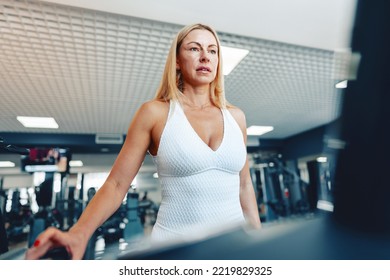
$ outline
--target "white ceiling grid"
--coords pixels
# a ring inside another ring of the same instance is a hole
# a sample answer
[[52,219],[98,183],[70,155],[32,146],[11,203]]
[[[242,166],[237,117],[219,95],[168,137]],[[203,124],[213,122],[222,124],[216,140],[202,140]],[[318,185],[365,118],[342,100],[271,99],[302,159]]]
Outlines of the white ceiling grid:
[[[0,131],[9,132],[92,133],[126,133],[131,118],[141,103],[153,97],[161,76],[172,37],[181,26],[173,24],[65,6],[38,1],[22,1],[0,0]],[[338,117],[341,91],[334,88],[334,84],[348,62],[341,54],[336,57],[332,51],[310,48],[219,32],[221,41],[225,46],[248,48],[251,52],[225,80],[227,97],[230,102],[242,108],[246,113],[248,125],[275,125],[275,130],[264,137],[270,138],[284,138],[327,123]],[[26,129],[16,121],[16,115],[53,116],[61,126],[58,130],[36,129]]]

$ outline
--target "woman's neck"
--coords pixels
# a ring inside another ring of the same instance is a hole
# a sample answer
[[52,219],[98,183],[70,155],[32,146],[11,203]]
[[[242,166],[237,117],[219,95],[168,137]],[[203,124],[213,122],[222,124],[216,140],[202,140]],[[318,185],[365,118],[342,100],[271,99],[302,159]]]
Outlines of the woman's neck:
[[210,98],[210,95],[208,91],[200,90],[195,91],[189,90],[185,90],[182,95],[180,99],[180,103],[184,104],[193,109],[199,109],[201,110],[212,105]]

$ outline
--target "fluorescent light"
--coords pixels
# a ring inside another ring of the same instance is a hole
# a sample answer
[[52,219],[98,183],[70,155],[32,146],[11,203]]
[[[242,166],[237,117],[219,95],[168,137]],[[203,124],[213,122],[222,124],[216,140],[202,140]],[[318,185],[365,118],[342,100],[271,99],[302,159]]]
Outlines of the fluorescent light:
[[57,129],[60,127],[59,126],[55,120],[51,117],[33,117],[21,116],[17,116],[17,120],[23,124],[23,126],[30,128],[48,128]]
[[317,208],[323,210],[331,212],[333,212],[334,208],[334,207],[333,203],[332,203],[328,201],[322,200],[318,200],[317,204]]
[[83,166],[83,162],[80,160],[71,160],[69,163],[70,167],[81,167]]
[[327,147],[334,149],[344,149],[346,145],[345,141],[338,139],[332,138],[330,138],[326,140]]
[[273,130],[275,128],[272,126],[251,126],[247,128],[247,135],[258,136],[262,135],[269,132]]
[[229,75],[230,73],[241,61],[249,52],[249,50],[236,48],[221,46],[221,50],[223,62],[223,74],[225,75]]
[[58,167],[55,165],[26,165],[25,168],[26,171],[29,172],[35,172],[39,171],[46,172],[54,172],[58,171]]
[[3,167],[15,167],[15,163],[10,161],[0,161],[0,168]]
[[339,82],[334,86],[337,88],[347,88],[348,80],[344,80]]
[[316,160],[317,162],[322,163],[326,163],[327,161],[327,157],[318,157]]

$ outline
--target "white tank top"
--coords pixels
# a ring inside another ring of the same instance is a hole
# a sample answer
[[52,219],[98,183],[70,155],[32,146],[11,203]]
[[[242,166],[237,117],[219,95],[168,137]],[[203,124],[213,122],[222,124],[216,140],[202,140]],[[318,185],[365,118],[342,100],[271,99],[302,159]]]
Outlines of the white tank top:
[[246,161],[246,148],[241,130],[235,120],[227,109],[222,109],[224,128],[223,140],[216,151],[212,150],[198,135],[189,122],[179,102],[171,100],[167,122],[162,133],[157,155],[153,157],[157,169],[162,190],[162,198],[156,222],[153,228],[151,237],[152,241],[185,240],[196,238],[203,236],[208,232],[214,232],[219,228],[227,228],[242,225],[245,221],[239,198],[239,174]]

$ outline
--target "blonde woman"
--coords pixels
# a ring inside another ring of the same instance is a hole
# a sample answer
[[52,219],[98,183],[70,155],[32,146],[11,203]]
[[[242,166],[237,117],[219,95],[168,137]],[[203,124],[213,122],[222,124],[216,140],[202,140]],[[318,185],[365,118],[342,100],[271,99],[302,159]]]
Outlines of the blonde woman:
[[147,153],[152,156],[157,167],[162,194],[162,198],[156,222],[152,230],[151,239],[156,242],[185,239],[215,229],[236,226],[249,225],[256,229],[261,226],[246,154],[246,123],[244,113],[238,108],[228,104],[225,98],[220,44],[216,31],[208,25],[195,24],[183,27],[172,42],[161,82],[154,99],[143,104],[136,113],[129,127],[125,142],[106,181],[89,204],[76,224],[67,233],[51,227],[39,235],[34,244],[26,253],[26,259],[38,259],[49,250],[56,247],[65,247],[72,259],[82,259],[89,239],[97,228],[116,211],[122,202]]

